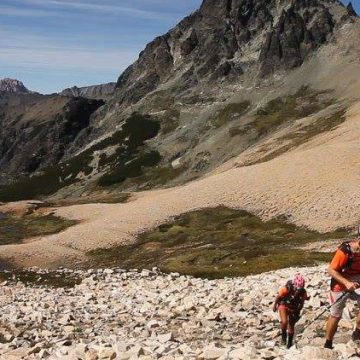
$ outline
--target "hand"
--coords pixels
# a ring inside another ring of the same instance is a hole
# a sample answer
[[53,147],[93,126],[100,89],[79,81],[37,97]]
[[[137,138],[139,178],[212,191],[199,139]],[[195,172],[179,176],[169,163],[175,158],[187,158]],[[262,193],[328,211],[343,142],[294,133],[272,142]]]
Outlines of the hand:
[[359,283],[355,282],[348,281],[344,284],[346,288],[346,290],[349,292],[351,292],[355,291],[358,287],[359,289]]

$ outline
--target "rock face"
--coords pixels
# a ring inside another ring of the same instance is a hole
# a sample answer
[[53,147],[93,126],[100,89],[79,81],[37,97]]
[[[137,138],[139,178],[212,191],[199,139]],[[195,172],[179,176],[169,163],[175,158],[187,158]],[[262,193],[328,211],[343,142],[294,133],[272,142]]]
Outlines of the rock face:
[[24,85],[21,81],[15,79],[5,78],[1,80],[0,81],[0,92],[15,93],[28,93],[30,92]]
[[352,2],[349,2],[348,6],[347,4],[347,9],[350,16],[358,17],[356,16],[358,16],[352,4]]
[[309,54],[322,44],[325,43],[333,31],[335,23],[331,14],[325,6],[314,1],[303,0],[292,4],[288,9],[283,10],[277,23],[267,34],[266,41],[262,47],[260,57],[262,74],[265,75],[278,69],[279,67],[292,68],[299,66]]
[[[68,277],[75,275],[83,280],[73,288],[47,288],[43,286],[25,285],[14,280],[2,284],[0,291],[0,303],[3,310],[0,315],[2,340],[0,344],[0,356],[5,359],[119,359],[160,359],[164,360],[219,359],[251,360],[256,359],[325,359],[342,360],[359,358],[357,345],[349,341],[356,312],[354,303],[349,302],[346,312],[349,317],[341,321],[334,351],[323,349],[324,337],[324,321],[328,314],[313,323],[314,317],[322,311],[327,303],[328,284],[325,266],[300,269],[307,278],[307,290],[312,299],[304,306],[303,315],[296,328],[295,346],[288,350],[281,346],[278,315],[272,312],[272,304],[278,288],[286,283],[299,269],[286,269],[275,272],[241,278],[214,280],[199,279],[177,274],[161,274],[157,269],[126,272],[119,269],[113,269],[81,271],[59,270],[58,275]],[[301,333],[305,325],[309,326]]]
[[116,84],[114,81],[110,83],[104,84],[84,87],[80,87],[75,86],[70,88],[64,89],[59,95],[69,96],[80,97],[92,99],[105,99],[110,97],[114,93]]
[[330,10],[335,5],[335,1],[306,0],[276,3],[272,1],[260,0],[231,0],[227,1],[205,0],[198,11],[181,21],[175,28],[151,42],[140,55],[138,60],[121,75],[116,85],[119,90],[118,100],[128,103],[135,103],[162,84],[168,82],[178,76],[180,80],[175,84],[182,90],[190,88],[204,80],[217,81],[224,78],[233,81],[243,75],[244,71],[260,71],[259,76],[267,76],[276,71],[298,67],[315,50],[329,39],[332,34],[337,21]]
[[55,96],[46,96],[38,94],[23,94],[5,93],[0,96],[0,120],[2,125],[0,131],[0,167],[2,171],[0,181],[5,182],[9,179],[34,172],[57,162],[62,158],[67,147],[76,137],[79,132],[88,127],[91,114],[105,103],[100,100],[93,100],[81,98],[74,98]]

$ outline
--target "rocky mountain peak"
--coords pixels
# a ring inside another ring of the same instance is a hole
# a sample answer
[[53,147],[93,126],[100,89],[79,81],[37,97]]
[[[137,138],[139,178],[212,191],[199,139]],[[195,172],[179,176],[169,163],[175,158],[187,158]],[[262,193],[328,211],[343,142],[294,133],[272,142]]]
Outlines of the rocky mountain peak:
[[19,93],[28,93],[30,92],[24,85],[21,81],[15,79],[5,78],[1,80],[0,81],[0,92]]
[[347,8],[349,15],[354,16],[358,16],[353,6],[351,0],[347,6]]
[[117,85],[120,104],[136,103],[146,95],[165,83],[170,83],[178,94],[206,83],[233,82],[252,73],[252,79],[266,77],[278,71],[285,71],[301,65],[310,55],[329,40],[338,25],[349,17],[349,10],[334,0],[305,0],[289,1],[245,0],[204,0],[199,9],[184,19],[166,34],[155,39],[139,54],[139,59],[120,76]]

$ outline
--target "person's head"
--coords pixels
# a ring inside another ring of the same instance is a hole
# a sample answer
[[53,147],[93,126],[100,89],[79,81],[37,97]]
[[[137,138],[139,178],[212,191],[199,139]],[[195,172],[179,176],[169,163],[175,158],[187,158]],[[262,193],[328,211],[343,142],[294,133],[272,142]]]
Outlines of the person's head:
[[304,288],[305,284],[305,280],[303,276],[299,273],[297,273],[294,278],[292,282],[295,289],[297,289]]

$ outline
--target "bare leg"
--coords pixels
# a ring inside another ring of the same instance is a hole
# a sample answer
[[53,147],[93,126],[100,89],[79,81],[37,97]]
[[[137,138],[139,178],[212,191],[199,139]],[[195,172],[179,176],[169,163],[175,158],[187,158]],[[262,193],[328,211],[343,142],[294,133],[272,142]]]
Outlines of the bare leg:
[[360,339],[360,313],[357,317],[356,322],[356,328],[352,335],[353,342],[354,341],[359,341]]
[[332,316],[330,316],[327,322],[326,329],[326,337],[325,348],[332,348],[332,342],[335,334],[337,330],[338,324],[340,320],[340,318]]
[[295,325],[299,318],[299,317],[293,314],[289,316],[288,331],[288,338],[287,347],[289,348],[293,345],[293,341],[295,329]]
[[326,340],[333,340],[333,338],[337,330],[338,324],[341,318],[330,316],[327,322],[326,329]]
[[281,329],[285,329],[286,330],[288,326],[288,312],[286,308],[283,307],[279,309],[279,313],[281,324]]
[[287,337],[288,319],[288,312],[286,308],[283,307],[279,309],[279,313],[281,324],[281,329],[282,343],[285,344],[286,344]]
[[356,325],[357,329],[360,329],[360,313],[359,313],[356,319]]

